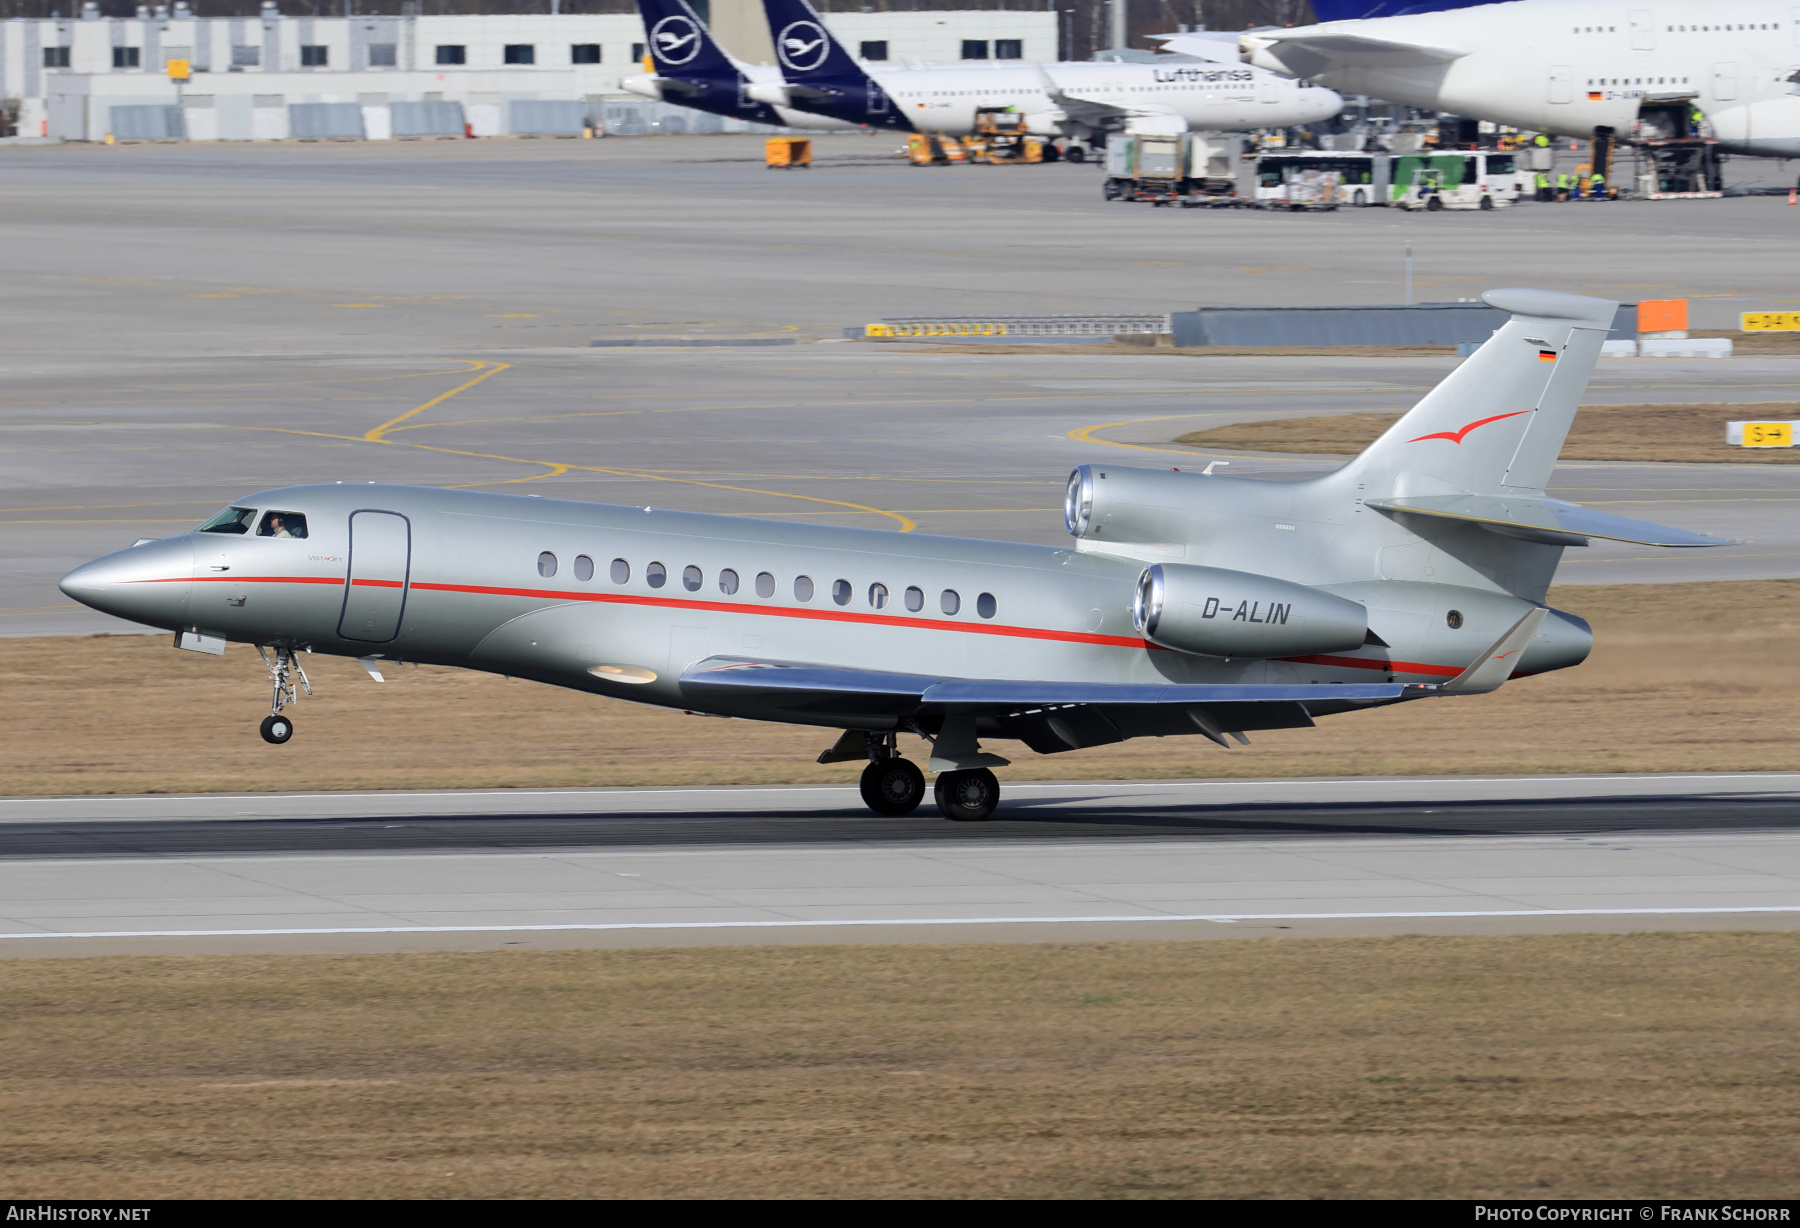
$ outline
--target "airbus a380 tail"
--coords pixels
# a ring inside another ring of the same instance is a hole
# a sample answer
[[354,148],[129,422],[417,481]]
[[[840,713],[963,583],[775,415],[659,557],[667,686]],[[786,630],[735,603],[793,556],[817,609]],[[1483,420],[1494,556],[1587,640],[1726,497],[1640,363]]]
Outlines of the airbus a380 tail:
[[[1741,154],[1800,157],[1800,94],[1795,93],[1800,62],[1800,10],[1784,0],[1668,0],[1635,8],[1614,0],[1513,0],[1452,10],[1247,32],[1239,37],[1245,63],[1320,80],[1336,89],[1540,131],[1583,137],[1607,131],[1628,137],[1644,107],[1687,103],[1701,111],[1723,148]],[[1185,36],[1173,36],[1164,45],[1182,51]]]
[[1144,736],[1198,735],[1224,747],[1249,731],[1311,726],[1318,718],[1403,701],[1490,692],[1511,678],[1580,664],[1592,642],[1585,622],[1543,604],[1563,549],[1597,537],[1658,546],[1718,546],[1722,540],[1588,511],[1543,492],[1614,314],[1613,302],[1537,290],[1494,290],[1483,298],[1512,319],[1364,453],[1339,471],[1304,482],[1267,481],[1087,463],[1070,475],[1064,512],[1072,549],[812,525],[476,492],[386,485],[307,485],[247,494],[191,532],[118,551],[65,575],[61,590],[94,609],[175,632],[176,646],[218,654],[233,640],[269,652],[274,697],[262,736],[285,743],[305,653],[359,657],[377,679],[384,660],[478,669],[621,699],[834,731],[822,761],[866,760],[862,796],[880,814],[908,814],[925,795],[923,772],[897,752],[900,731],[928,738],[939,809],[950,819],[985,819],[1000,795],[991,767],[1007,762],[979,742],[1011,738],[1047,755]]

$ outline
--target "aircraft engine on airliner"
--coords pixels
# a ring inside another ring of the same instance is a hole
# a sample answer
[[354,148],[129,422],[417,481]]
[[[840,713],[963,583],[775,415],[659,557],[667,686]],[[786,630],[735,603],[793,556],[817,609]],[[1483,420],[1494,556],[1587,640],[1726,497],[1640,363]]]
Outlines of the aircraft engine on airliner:
[[1065,133],[1068,120],[1068,114],[1059,108],[1026,114],[1025,119],[1026,131],[1033,135],[1051,137],[1061,136]]
[[1156,563],[1141,574],[1133,602],[1134,626],[1153,643],[1180,651],[1215,657],[1256,659],[1351,651],[1362,647],[1368,632],[1366,608],[1358,603],[1304,585],[1251,573],[1194,565]]

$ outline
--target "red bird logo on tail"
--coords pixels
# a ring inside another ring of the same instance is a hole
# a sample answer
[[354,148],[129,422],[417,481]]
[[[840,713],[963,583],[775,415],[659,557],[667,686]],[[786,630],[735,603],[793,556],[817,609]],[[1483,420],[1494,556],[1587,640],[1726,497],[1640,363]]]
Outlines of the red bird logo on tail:
[[1472,422],[1453,432],[1437,432],[1418,437],[1406,442],[1418,442],[1427,440],[1444,439],[1459,445],[1469,433],[1480,427],[1494,422],[1529,413],[1534,411],[1514,411],[1509,413],[1493,416]]

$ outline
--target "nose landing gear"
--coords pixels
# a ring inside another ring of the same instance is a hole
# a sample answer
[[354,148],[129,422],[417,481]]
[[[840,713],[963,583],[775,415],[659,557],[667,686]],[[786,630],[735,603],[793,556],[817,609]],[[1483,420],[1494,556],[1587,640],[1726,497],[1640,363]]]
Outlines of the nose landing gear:
[[292,649],[277,647],[273,662],[264,648],[258,644],[258,652],[269,672],[272,685],[271,714],[260,724],[260,734],[266,742],[278,745],[287,742],[293,734],[293,722],[282,714],[282,708],[297,703],[299,689],[303,689],[308,696],[312,695],[310,684]]

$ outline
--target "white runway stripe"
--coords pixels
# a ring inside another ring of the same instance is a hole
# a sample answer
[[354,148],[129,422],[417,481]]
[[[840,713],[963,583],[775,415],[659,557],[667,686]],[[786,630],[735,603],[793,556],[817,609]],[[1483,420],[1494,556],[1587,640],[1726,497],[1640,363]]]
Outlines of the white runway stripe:
[[1799,906],[1781,906],[1561,909],[1253,914],[1124,915],[856,919],[593,923],[562,924],[155,930],[0,933],[0,940],[229,937],[560,932],[576,931],[689,930],[1097,923],[1196,922],[1231,924],[1243,922],[1292,921],[1596,917],[1613,916],[1683,916],[1800,913]]

